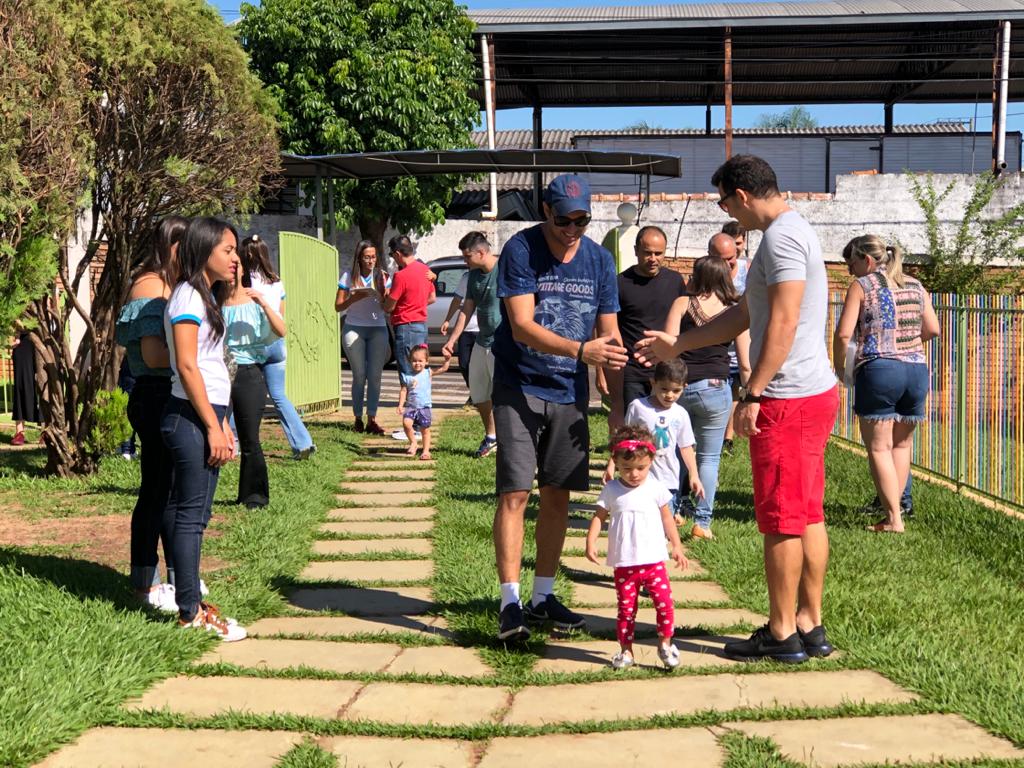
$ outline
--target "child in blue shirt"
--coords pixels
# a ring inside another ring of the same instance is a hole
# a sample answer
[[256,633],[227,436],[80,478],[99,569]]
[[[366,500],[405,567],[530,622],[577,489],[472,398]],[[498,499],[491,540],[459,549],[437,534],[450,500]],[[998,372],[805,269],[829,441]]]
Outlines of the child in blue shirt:
[[414,456],[417,452],[416,429],[421,432],[423,444],[423,449],[419,458],[424,461],[431,460],[431,440],[430,429],[432,422],[432,375],[443,373],[449,368],[450,358],[436,371],[429,368],[429,348],[425,343],[412,348],[409,353],[409,361],[412,374],[400,373],[400,388],[398,412],[403,417],[403,427],[410,444],[406,455]]

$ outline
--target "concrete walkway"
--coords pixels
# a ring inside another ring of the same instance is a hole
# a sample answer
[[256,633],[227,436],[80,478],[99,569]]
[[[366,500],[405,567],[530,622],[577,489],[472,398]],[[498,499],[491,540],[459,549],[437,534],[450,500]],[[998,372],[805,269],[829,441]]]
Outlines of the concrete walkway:
[[[474,649],[455,646],[443,618],[434,614],[431,552],[433,463],[404,461],[397,442],[367,438],[363,455],[339,481],[339,507],[328,515],[311,559],[290,599],[298,615],[260,620],[249,627],[251,639],[214,648],[199,663],[232,665],[241,675],[168,678],[125,706],[128,710],[163,711],[200,719],[236,712],[304,717],[377,726],[488,726],[510,735],[478,740],[368,736],[318,736],[315,743],[339,757],[339,766],[426,768],[563,768],[570,761],[592,768],[651,765],[667,760],[690,766],[723,767],[726,755],[721,738],[731,732],[772,739],[786,758],[810,766],[1024,758],[1024,752],[955,715],[906,715],[882,717],[730,722],[718,727],[630,731],[620,724],[652,717],[779,707],[818,708],[915,701],[916,696],[871,670],[842,670],[812,662],[790,672],[742,673],[721,652],[727,637],[715,633],[717,628],[763,623],[765,618],[738,607],[698,564],[673,584],[683,670],[674,674],[638,677],[627,672],[611,680],[574,684],[564,674],[606,669],[614,652],[615,600],[609,570],[582,558],[582,538],[568,538],[562,567],[576,583],[573,603],[587,616],[589,632],[606,640],[552,639],[533,670],[552,675],[551,684],[512,689],[488,680],[495,674]],[[273,766],[306,735],[298,731],[241,731],[103,727],[95,729],[39,764],[46,767],[95,768],[127,765],[192,768],[212,761],[252,767]],[[638,667],[658,667],[653,636],[653,606],[641,603],[636,651]],[[524,736],[511,728],[585,724],[590,732]],[[302,670],[296,675],[258,676]]]

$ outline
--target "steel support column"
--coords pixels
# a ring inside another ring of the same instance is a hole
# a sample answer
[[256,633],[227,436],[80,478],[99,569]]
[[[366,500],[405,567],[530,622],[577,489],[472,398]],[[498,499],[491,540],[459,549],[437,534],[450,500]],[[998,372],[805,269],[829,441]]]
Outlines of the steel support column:
[[[542,105],[538,99],[534,101],[532,117],[533,119],[533,149],[543,149]],[[539,217],[543,218],[542,207],[543,183],[543,174],[539,173],[535,173],[533,179],[533,202],[536,213]]]
[[732,79],[733,75],[732,64],[732,32],[731,27],[726,27],[724,41],[724,96],[725,118],[724,132],[725,140],[725,159],[728,160],[732,155],[733,126],[732,119],[733,94],[732,89]]

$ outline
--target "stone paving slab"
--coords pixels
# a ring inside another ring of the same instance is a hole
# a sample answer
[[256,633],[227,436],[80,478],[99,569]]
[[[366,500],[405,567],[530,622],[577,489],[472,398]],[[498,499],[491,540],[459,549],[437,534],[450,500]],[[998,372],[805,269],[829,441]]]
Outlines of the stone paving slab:
[[431,492],[423,492],[423,483],[416,483],[417,490],[422,492],[364,492],[344,494],[337,494],[335,497],[338,502],[344,504],[351,504],[355,506],[383,506],[388,507],[408,505],[426,505],[432,497]]
[[[678,606],[690,603],[729,603],[729,596],[716,582],[704,581],[687,581],[685,582],[674,582],[671,586],[674,604]],[[617,605],[616,592],[613,583],[603,582],[577,582],[573,584],[573,605],[608,606]],[[650,598],[641,598],[640,607],[652,605]]]
[[506,706],[510,695],[508,689],[476,686],[438,685],[412,683],[369,683],[346,711],[346,719],[399,724],[428,725],[457,725],[495,722],[497,713]]
[[736,675],[722,674],[641,680],[619,680],[579,685],[558,685],[524,689],[516,694],[504,722],[511,725],[543,725],[548,723],[614,720],[636,718],[646,719],[659,714],[690,714],[704,710],[726,711],[749,707],[759,708],[777,706],[802,707],[835,707],[847,702],[896,703],[914,701],[917,697],[875,672],[867,671],[803,671],[795,673],[773,673]]
[[1024,750],[1016,749],[1011,742],[996,737],[957,715],[929,714],[921,715],[827,719],[725,724],[726,728],[740,731],[748,735],[769,738],[777,744],[786,758],[817,768],[833,768],[855,764],[926,763],[981,759],[1024,759]]
[[[568,673],[596,671],[610,666],[612,657],[619,649],[617,642],[610,641],[550,642],[544,648],[544,657],[537,661],[533,669],[537,672]],[[680,652],[680,665],[685,667],[732,666],[740,663],[725,658],[722,651],[725,642],[736,637],[715,637],[677,638],[673,641]],[[638,666],[665,668],[657,656],[658,640],[652,639],[634,644],[634,657]]]
[[401,583],[423,581],[431,578],[433,571],[433,563],[428,560],[378,560],[376,561],[318,561],[310,562],[299,575],[298,581],[315,582],[344,581],[342,582],[382,582]]
[[404,587],[348,588],[318,588],[296,589],[289,596],[289,602],[294,606],[309,611],[338,611],[349,615],[374,616],[406,616],[424,613],[434,608],[431,590],[426,587]]
[[317,741],[322,748],[340,758],[339,765],[349,768],[440,768],[470,768],[473,764],[473,742],[444,739],[409,739],[353,736],[323,738]]
[[344,507],[328,511],[326,519],[337,521],[362,521],[379,520],[383,518],[396,518],[406,521],[431,519],[437,510],[432,507],[362,507],[352,508]]
[[[420,469],[397,468],[393,469],[373,470],[350,469],[345,472],[345,481],[351,480],[363,482],[393,479],[403,481],[413,481],[430,480],[435,477],[435,471],[431,469]],[[386,485],[391,486],[390,481]]]
[[244,642],[222,643],[200,658],[199,663],[215,664],[221,662],[251,669],[281,670],[305,666],[315,669],[341,673],[360,672],[378,672],[384,669],[398,654],[402,649],[400,645],[384,643],[351,643],[308,640],[258,639],[249,638]]
[[412,633],[424,633],[438,635],[447,635],[447,623],[443,617],[433,616],[411,616],[393,615],[382,617],[331,616],[299,616],[262,619],[246,626],[251,637],[264,637],[272,635],[339,637],[361,634],[373,634],[385,637],[393,634]]
[[429,533],[433,528],[433,522],[428,521],[388,521],[382,522],[360,521],[346,521],[330,522],[322,524],[319,530],[324,533],[358,535],[394,536]]
[[725,754],[712,733],[702,728],[682,728],[651,731],[623,731],[607,733],[545,735],[533,737],[503,737],[492,740],[477,768],[563,768],[567,766],[583,764],[588,768],[637,768],[641,766],[656,766],[674,763],[673,756],[682,765],[704,768],[718,768],[724,764]]
[[[603,563],[595,564],[585,557],[577,556],[561,557],[561,564],[563,568],[571,570],[585,576],[600,577],[610,581],[613,576],[614,568]],[[706,573],[700,564],[693,560],[689,560],[689,567],[685,570],[681,570],[671,561],[666,561],[665,566],[671,581],[680,581],[696,575],[702,575]]]
[[371,553],[409,552],[413,554],[430,555],[432,551],[432,542],[428,539],[364,539],[362,540],[319,540],[313,542],[312,551],[315,555],[361,555]]
[[235,731],[204,729],[177,729],[100,727],[87,731],[73,744],[65,747],[38,764],[36,768],[124,768],[129,765],[133,768],[194,768],[199,765],[213,765],[222,763],[225,755],[230,756],[232,764],[252,768],[272,768],[283,755],[303,740],[302,733],[278,731]]
[[433,483],[416,480],[411,481],[390,481],[384,484],[372,481],[364,482],[344,482],[339,486],[342,491],[355,494],[367,494],[380,495],[383,491],[388,494],[421,493],[428,496],[433,487]]
[[349,465],[346,471],[395,471],[410,470],[417,471],[430,470],[436,467],[436,460],[422,461],[399,457],[395,458],[378,458],[365,458],[355,461]]
[[191,677],[179,676],[162,681],[148,691],[139,699],[126,704],[126,708],[136,710],[166,708],[172,712],[202,717],[225,713],[230,710],[258,714],[286,714],[333,719],[338,717],[345,705],[364,685],[358,681],[296,680],[243,677]]
[[406,648],[398,655],[387,669],[388,674],[414,674],[437,675],[445,674],[460,677],[481,677],[493,674],[493,670],[481,660],[480,656],[474,649],[448,646]]
[[[731,608],[675,608],[675,626],[685,628],[706,627],[711,629],[746,624],[757,626],[767,623],[767,617],[743,609]],[[586,619],[588,632],[598,636],[615,636],[617,609],[613,607],[579,608],[578,612]],[[652,606],[641,604],[637,617],[636,631],[641,634],[655,632],[655,612]]]

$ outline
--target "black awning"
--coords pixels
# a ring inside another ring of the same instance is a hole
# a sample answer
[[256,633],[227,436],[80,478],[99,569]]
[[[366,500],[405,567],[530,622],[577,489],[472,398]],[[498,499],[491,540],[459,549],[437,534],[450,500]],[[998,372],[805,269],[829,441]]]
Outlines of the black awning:
[[317,176],[356,179],[377,179],[408,175],[504,173],[513,172],[592,172],[679,177],[682,171],[680,157],[639,152],[584,150],[460,149],[439,151],[431,150],[304,156],[282,153],[283,175],[290,178],[308,178]]

